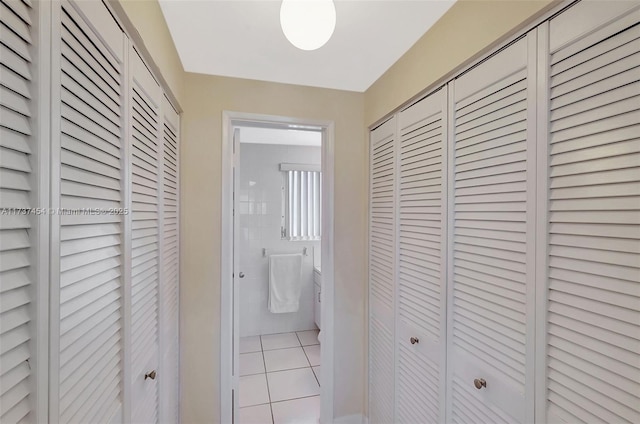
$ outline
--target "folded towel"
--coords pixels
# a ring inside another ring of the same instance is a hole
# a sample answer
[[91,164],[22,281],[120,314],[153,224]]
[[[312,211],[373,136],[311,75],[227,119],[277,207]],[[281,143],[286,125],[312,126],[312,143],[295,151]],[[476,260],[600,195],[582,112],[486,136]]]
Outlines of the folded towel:
[[271,313],[286,313],[298,311],[301,292],[301,282],[302,254],[269,255],[269,291],[268,308]]

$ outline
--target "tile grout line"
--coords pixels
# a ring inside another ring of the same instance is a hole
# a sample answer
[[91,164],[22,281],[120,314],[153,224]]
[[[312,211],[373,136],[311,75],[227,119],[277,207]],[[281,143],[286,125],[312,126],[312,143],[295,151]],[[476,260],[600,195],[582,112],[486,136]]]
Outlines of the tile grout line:
[[[249,407],[253,407],[263,405],[269,405],[271,416],[272,424],[275,424],[275,419],[273,413],[273,404],[316,397],[320,397],[320,395],[315,395],[296,397],[289,399],[285,399],[273,402],[271,398],[268,376],[269,373],[275,373],[310,368],[319,387],[320,384],[306,351],[304,346],[297,332],[293,332],[298,340],[299,346],[284,348],[265,350],[262,341],[262,336],[259,336],[261,350],[259,351],[262,356],[264,369],[264,373],[249,374],[245,376],[252,376],[264,374],[267,386],[268,398],[268,403],[246,406]],[[301,348],[309,365],[304,367],[293,368],[268,372],[266,365],[266,361],[264,353],[270,351],[279,350],[294,349],[299,347]],[[258,353],[258,351],[254,352],[244,352],[247,353]],[[287,333],[277,333],[280,334],[289,334]],[[309,345],[306,347],[313,346],[315,345]]]
[[261,334],[260,339],[261,351],[265,373],[264,374],[267,387],[268,396],[269,400],[269,408],[271,415],[271,420],[272,424],[276,423],[275,422],[273,414],[272,404],[271,400],[269,383],[267,373],[266,362],[264,356],[264,348],[262,342],[262,336]]
[[281,401],[272,402],[272,404],[279,403],[289,402],[291,401],[303,399],[307,399],[321,396],[318,394],[315,395],[312,395],[299,397],[295,398],[280,400]]
[[[270,405],[270,403],[268,402],[266,403],[261,403],[253,405],[249,405],[238,408],[241,410],[244,409],[253,408],[259,406]],[[240,424],[242,424],[241,422]]]
[[281,348],[271,349],[264,350],[264,352],[272,352],[278,350],[288,350],[293,349],[302,348],[305,346],[299,345],[298,346],[286,347]]
[[[312,368],[314,367],[306,366],[301,366],[303,367],[298,367],[283,369],[271,371],[266,371],[266,374],[272,374],[284,372],[289,371],[298,370],[308,368]],[[256,375],[265,374],[265,372],[261,372],[263,373],[255,373],[251,374],[241,375],[241,377],[255,376]]]
[[296,336],[300,344],[306,359],[308,364],[309,364],[309,367],[311,367],[311,364],[305,349],[304,348],[303,344],[302,346],[302,341],[301,341],[299,336],[296,331]]
[[309,359],[306,351],[302,345],[300,338],[297,333],[295,333],[302,347],[302,349],[304,353],[312,373],[318,384],[318,387],[321,387],[318,377],[317,377],[315,372],[313,369],[313,365],[311,365],[311,363]]

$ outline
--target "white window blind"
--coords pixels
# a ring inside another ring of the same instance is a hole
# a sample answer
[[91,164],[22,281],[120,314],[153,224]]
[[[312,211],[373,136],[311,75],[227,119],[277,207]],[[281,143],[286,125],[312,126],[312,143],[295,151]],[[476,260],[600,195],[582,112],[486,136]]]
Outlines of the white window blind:
[[283,238],[290,240],[319,240],[321,236],[321,176],[320,167],[316,165],[305,165],[281,164],[280,170],[285,172],[283,227]]

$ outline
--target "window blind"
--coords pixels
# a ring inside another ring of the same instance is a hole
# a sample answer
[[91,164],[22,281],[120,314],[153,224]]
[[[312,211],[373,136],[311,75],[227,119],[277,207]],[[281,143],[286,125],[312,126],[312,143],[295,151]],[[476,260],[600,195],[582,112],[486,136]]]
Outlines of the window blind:
[[[283,233],[283,237],[292,240],[319,240],[321,236],[321,172],[318,170],[308,170],[313,168],[306,167],[306,169],[292,169],[286,170],[285,195],[285,207]],[[280,169],[287,169],[284,165]]]

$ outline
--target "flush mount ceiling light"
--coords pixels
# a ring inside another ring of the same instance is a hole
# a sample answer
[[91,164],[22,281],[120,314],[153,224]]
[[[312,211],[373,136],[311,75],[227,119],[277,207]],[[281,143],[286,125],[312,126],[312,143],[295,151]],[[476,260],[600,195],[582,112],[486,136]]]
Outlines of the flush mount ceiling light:
[[315,50],[323,46],[331,37],[334,31],[336,22],[336,12],[333,0],[283,0],[281,5],[280,14],[280,21],[283,32],[288,40],[297,48],[308,51]]

